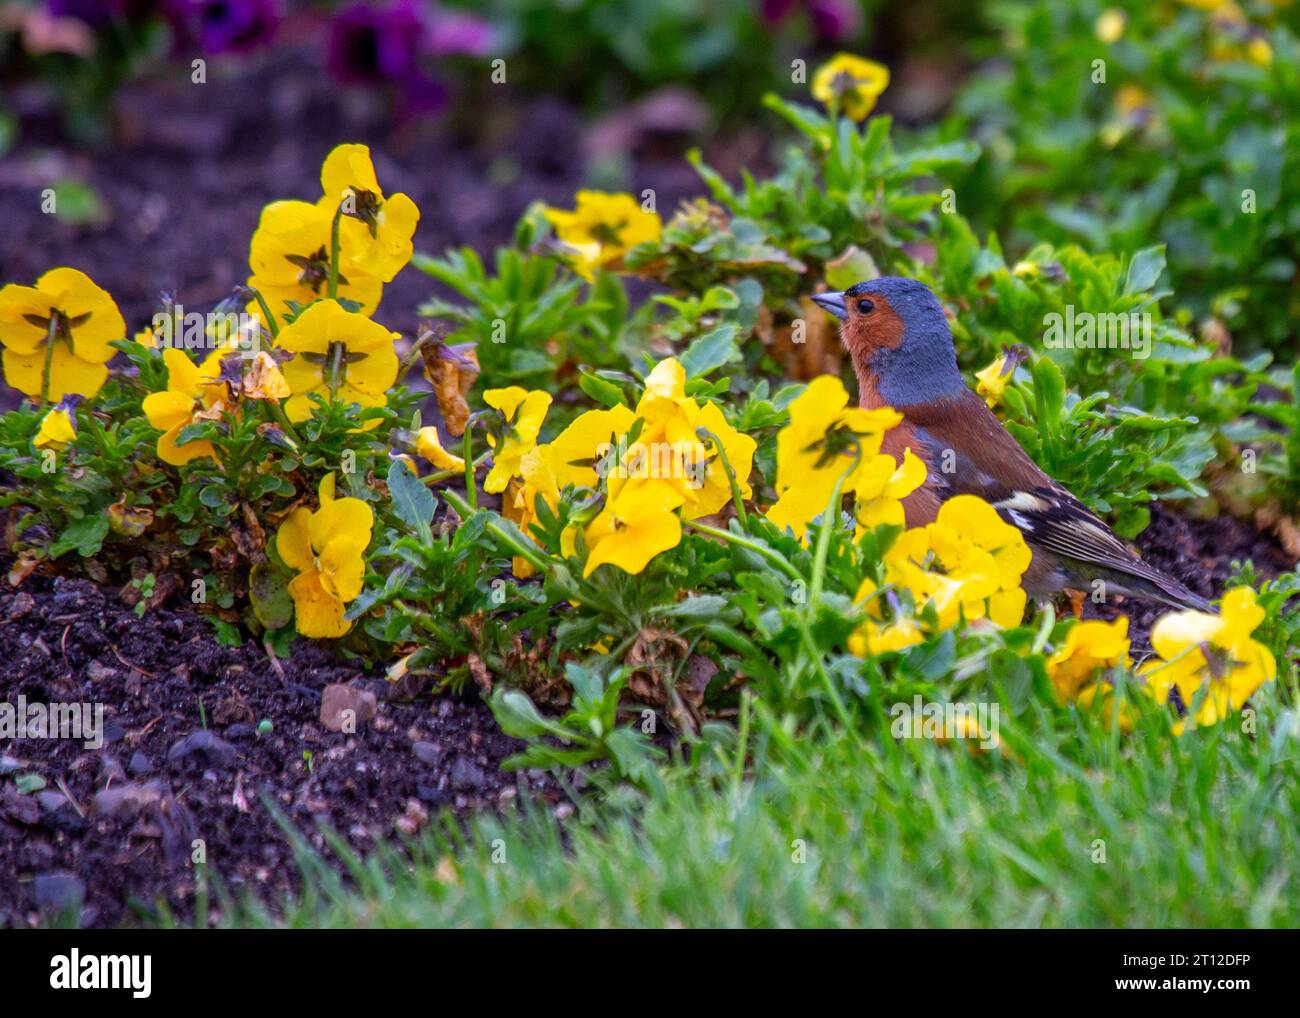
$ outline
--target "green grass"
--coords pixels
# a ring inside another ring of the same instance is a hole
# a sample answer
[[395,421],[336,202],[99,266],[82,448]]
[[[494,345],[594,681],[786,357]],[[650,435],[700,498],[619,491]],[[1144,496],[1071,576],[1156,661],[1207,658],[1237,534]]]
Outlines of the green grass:
[[[345,926],[1116,926],[1297,926],[1300,904],[1295,870],[1300,856],[1299,716],[1278,704],[1274,689],[1253,739],[1231,724],[1174,736],[1162,716],[1149,714],[1136,735],[1108,732],[1093,719],[1045,706],[1000,726],[1008,752],[972,753],[962,744],[896,739],[869,715],[853,734],[830,726],[793,738],[756,704],[746,772],[739,773],[734,746],[698,752],[694,765],[667,766],[663,791],[645,795],[621,789],[599,801],[584,799],[577,814],[562,824],[538,809],[514,819],[479,819],[464,833],[445,826],[416,846],[413,866],[386,850],[353,865],[353,881],[345,884],[308,853],[306,890],[301,900],[275,908],[225,902],[221,920],[232,925]],[[806,846],[806,861],[794,861],[799,840]]]

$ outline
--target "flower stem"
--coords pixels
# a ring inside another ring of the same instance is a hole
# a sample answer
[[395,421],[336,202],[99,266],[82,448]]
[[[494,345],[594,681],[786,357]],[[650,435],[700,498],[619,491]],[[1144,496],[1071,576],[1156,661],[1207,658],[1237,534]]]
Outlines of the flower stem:
[[279,400],[263,400],[272,419],[288,436],[297,446],[302,447],[302,441],[287,416]]
[[478,507],[478,496],[475,469],[476,465],[472,455],[472,428],[467,426],[462,436],[462,458],[465,463],[465,472],[466,494],[472,509],[476,511]]
[[279,327],[275,317],[272,313],[263,295],[256,289],[252,289],[252,293],[267,322],[267,326],[271,334],[273,339],[278,338]]
[[340,378],[343,359],[347,349],[342,342],[332,342],[331,346],[326,383],[331,402],[335,402],[337,398],[337,392],[341,384]]
[[839,524],[841,501],[844,483],[860,464],[862,457],[861,441],[855,442],[856,450],[853,462],[837,479],[826,508],[822,515],[822,524],[818,532],[817,542],[814,553],[814,561],[810,580],[808,604],[810,608],[818,602],[824,584],[826,559],[828,554],[831,532]]
[[[828,698],[831,702],[835,713],[848,735],[859,740],[856,728],[841,697],[824,665],[823,656],[817,646],[805,615],[800,615],[797,622],[806,652],[810,658]],[[809,604],[813,603],[810,597]]]
[[334,213],[331,228],[331,244],[327,290],[328,297],[332,300],[337,300],[339,281],[340,239],[340,225],[343,212],[343,207],[341,203]]
[[400,364],[397,379],[399,381],[403,380],[414,364],[423,357],[423,349],[427,341],[422,339],[417,339],[413,345],[411,350],[405,359]]
[[735,508],[737,518],[742,529],[748,532],[748,515],[739,488],[739,484],[734,469],[730,463],[729,458],[722,443],[718,437],[707,429],[701,428],[697,433],[709,439],[713,444],[722,464],[731,489],[733,504]]
[[57,313],[52,312],[47,329],[46,346],[42,376],[40,399],[42,404],[48,404],[50,400],[51,373],[54,345],[56,337],[58,317]]

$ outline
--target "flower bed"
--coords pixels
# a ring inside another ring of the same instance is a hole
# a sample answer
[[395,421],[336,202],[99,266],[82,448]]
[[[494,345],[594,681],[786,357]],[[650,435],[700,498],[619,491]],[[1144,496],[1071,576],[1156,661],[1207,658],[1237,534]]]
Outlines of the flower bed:
[[[40,655],[45,695],[97,662],[117,674],[88,633],[59,670],[50,627],[73,574],[122,585],[143,627],[194,629],[201,614],[224,650],[219,728],[258,723],[245,747],[193,746],[175,719],[192,676],[160,678],[170,777],[185,777],[192,754],[241,815],[242,777],[281,771],[262,791],[335,824],[348,814],[310,807],[319,785],[346,798],[357,791],[332,769],[315,778],[317,751],[356,767],[358,754],[397,752],[408,708],[388,703],[373,722],[353,710],[337,740],[308,728],[323,668],[354,679],[382,674],[403,689],[483,697],[501,730],[468,766],[530,769],[583,772],[603,796],[662,795],[679,753],[704,771],[713,753],[739,781],[751,722],[775,740],[885,729],[880,705],[914,699],[998,705],[1023,734],[1072,724],[1174,740],[1225,727],[1248,738],[1287,709],[1296,685],[1295,532],[1286,479],[1293,468],[1295,408],[1267,351],[1237,359],[1212,337],[1191,335],[1176,296],[1162,290],[1163,245],[1110,254],[1040,243],[1010,261],[995,235],[980,241],[942,186],[977,158],[971,143],[899,141],[888,116],[869,116],[890,77],[878,64],[842,56],[811,77],[815,106],[771,96],[766,103],[800,138],[775,174],[734,185],[693,154],[706,194],[664,212],[656,194],[578,190],[570,203],[533,203],[489,259],[466,247],[417,255],[411,239],[423,210],[377,175],[368,147],[345,142],[325,155],[317,191],[269,199],[250,241],[248,276],[209,316],[191,317],[177,301],[130,325],[90,275],[63,266],[0,291],[5,380],[26,399],[0,422],[12,587],[4,609]],[[1026,594],[1032,552],[1013,515],[971,493],[948,498],[932,521],[910,524],[903,504],[939,466],[894,449],[904,419],[893,407],[857,407],[834,323],[810,297],[884,275],[920,279],[940,298],[965,376],[1037,464],[1216,610],[1141,608],[1094,583],[1086,622]],[[427,799],[379,766],[383,785],[351,843],[425,824]],[[1029,340],[1075,314],[1143,320],[1142,351]],[[40,769],[18,760],[6,790],[10,824],[62,824]],[[440,285],[406,336],[376,320],[396,276],[415,268]],[[132,725],[163,650],[149,638],[144,659],[109,642],[123,672],[106,685]],[[101,828],[165,854],[179,809],[156,787],[137,829]],[[1239,475],[1258,497],[1242,500],[1266,534],[1226,518],[1189,523],[1168,509],[1181,500],[1202,517],[1240,505]],[[58,790],[79,815],[92,791],[84,778]],[[984,722],[942,736],[999,744]],[[429,743],[429,718],[411,720],[405,742]],[[648,301],[629,296],[633,275],[653,285]],[[209,803],[206,824],[240,819]],[[230,679],[231,668],[258,669],[257,682]],[[142,726],[121,737],[156,748]],[[162,894],[188,903],[186,883]]]

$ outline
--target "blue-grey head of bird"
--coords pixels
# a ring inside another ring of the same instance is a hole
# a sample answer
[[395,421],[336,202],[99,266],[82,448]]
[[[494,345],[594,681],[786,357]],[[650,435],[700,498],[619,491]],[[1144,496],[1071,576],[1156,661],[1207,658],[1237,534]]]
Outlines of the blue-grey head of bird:
[[907,277],[884,277],[858,283],[843,291],[818,294],[812,300],[842,321],[841,336],[854,364],[863,405],[905,406],[959,394],[967,386],[958,369],[950,330],[941,303],[924,283]]

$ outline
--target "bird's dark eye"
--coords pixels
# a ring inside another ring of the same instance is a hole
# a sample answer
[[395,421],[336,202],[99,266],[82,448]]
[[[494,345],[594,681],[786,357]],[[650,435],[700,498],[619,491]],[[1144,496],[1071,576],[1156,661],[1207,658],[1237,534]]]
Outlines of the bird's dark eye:
[[858,312],[862,314],[867,314],[874,310],[874,303],[869,299],[865,299],[858,300],[857,307]]

